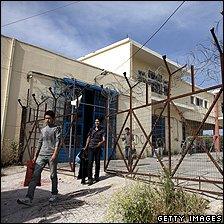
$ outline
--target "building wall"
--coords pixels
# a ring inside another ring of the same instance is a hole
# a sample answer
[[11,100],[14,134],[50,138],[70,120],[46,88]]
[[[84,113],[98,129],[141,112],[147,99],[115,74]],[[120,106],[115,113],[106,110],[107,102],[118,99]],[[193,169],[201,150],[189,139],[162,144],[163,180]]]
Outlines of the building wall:
[[[32,79],[27,79],[27,75],[32,71],[49,75],[53,77],[63,78],[67,76],[93,84],[95,76],[99,75],[102,71],[102,69],[91,66],[81,62],[70,59],[31,45],[15,40],[13,60],[9,60],[12,47],[12,39],[1,35],[2,58],[1,56],[1,124],[2,140],[10,140],[18,143],[19,139],[22,109],[17,100],[21,99],[22,104],[26,107],[27,91],[30,88],[30,98],[32,93],[36,94],[38,101],[40,97],[40,93],[46,92],[52,83],[52,79],[44,77],[44,78],[37,74],[33,74]],[[7,154],[2,154],[1,152],[2,160],[7,159]],[[113,80],[105,78],[105,83],[108,83]],[[10,61],[11,63],[11,78],[9,75]],[[7,87],[7,81],[9,84]]]
[[[214,98],[214,95],[208,92],[204,92],[202,93],[201,93],[193,95],[195,101],[195,98],[198,98],[203,100],[203,104],[202,106],[198,106],[194,104],[191,103],[191,96],[186,97],[175,100],[175,102],[187,105],[188,106],[193,108],[190,110],[185,110],[183,114],[185,118],[191,120],[201,122],[207,112],[209,108],[213,102]],[[192,91],[191,85],[187,83],[183,82],[179,82],[178,87],[179,88],[175,88],[175,91],[174,96],[190,92]],[[206,123],[210,124],[214,124],[215,115],[214,113],[214,109],[213,109],[210,114],[206,121]],[[207,108],[204,107],[204,103],[205,99],[207,102]],[[199,90],[199,88],[195,88],[195,91]]]
[[[30,90],[28,100],[28,105],[35,108],[34,101],[32,100],[32,94],[35,94],[37,101],[41,102],[43,97],[50,94],[48,87],[52,87],[55,78],[73,77],[75,79],[91,84],[104,85],[104,87],[108,87],[125,93],[128,89],[127,83],[124,77],[110,73],[104,76],[100,76],[100,79],[95,83],[94,78],[102,73],[102,69],[74,60],[62,56],[34,46],[15,40],[14,53],[13,60],[11,60],[12,65],[11,66],[12,70],[10,80],[8,74],[10,64],[10,60],[9,60],[12,47],[12,39],[1,35],[2,47],[2,57],[1,61],[2,65],[1,72],[2,72],[1,81],[1,108],[5,113],[5,119],[3,115],[0,120],[5,122],[5,126],[2,125],[4,122],[1,122],[1,128],[4,130],[4,134],[3,139],[9,139],[16,142],[19,142],[21,119],[21,114],[22,110],[17,99],[21,99],[22,104],[26,106],[28,88]],[[7,155],[5,152],[9,149],[2,146],[1,155],[2,160],[7,160]],[[129,103],[125,104],[121,97],[119,100],[119,106],[122,108],[129,109]],[[28,159],[28,152],[25,152],[24,160]],[[128,46],[124,46],[124,50],[128,50]],[[32,114],[31,120],[35,118],[33,112]],[[41,110],[44,110],[44,105],[41,105]],[[9,80],[9,86],[6,90],[7,83]],[[28,75],[32,75],[29,79]],[[10,93],[6,93],[8,89]],[[8,103],[6,100],[8,95]]]
[[[27,89],[31,87],[31,93],[34,93],[32,85],[40,85],[36,80],[29,82],[27,80],[27,74],[31,71],[35,71],[53,76],[54,77],[59,77],[63,78],[67,75],[70,75],[78,79],[84,80],[87,82],[93,83],[94,77],[99,74],[102,70],[98,68],[87,65],[83,63],[60,56],[40,48],[16,41],[15,46],[13,62],[12,67],[12,72],[11,76],[9,90],[10,88],[10,93],[8,97],[8,105],[5,105],[6,94],[5,85],[7,81],[7,74],[9,67],[9,61],[6,57],[2,56],[2,66],[7,67],[1,69],[2,71],[1,82],[2,80],[1,89],[2,93],[1,98],[1,108],[5,108],[6,114],[6,122],[4,138],[18,138],[20,123],[21,109],[18,105],[18,98],[20,98],[24,104],[27,96]],[[2,51],[8,56],[10,51],[12,39],[1,36],[2,44]],[[12,127],[15,127],[12,132]],[[10,108],[16,108],[13,110]]]
[[[118,74],[123,75],[123,72],[126,72],[128,78],[129,76],[130,78],[130,60],[128,61],[127,60],[129,59],[130,55],[130,42],[126,42],[126,43],[120,45],[116,47],[109,50],[106,50],[101,53],[97,54],[92,57],[84,59],[79,59],[82,61],[88,64],[96,66],[104,69]],[[126,60],[127,62],[122,65],[120,64],[124,62],[125,62]],[[119,68],[117,67],[120,66]]]
[[5,119],[8,106],[7,104],[9,96],[10,75],[10,69],[11,55],[13,54],[12,47],[12,39],[8,38],[3,38],[5,39],[1,39],[1,141],[4,133]]
[[[46,74],[54,78],[72,77],[90,84],[96,84],[118,90],[121,94],[119,98],[119,110],[129,108],[129,88],[124,77],[110,72],[103,76],[99,76],[104,69],[114,69],[114,65],[119,65],[130,57],[130,41],[102,54],[97,55],[85,61],[99,66],[99,68],[74,60],[65,57],[31,45],[3,36],[1,36],[2,47],[1,56],[1,128],[2,138],[14,140],[18,142],[20,129],[21,117],[21,108],[18,103],[19,98],[25,106],[27,98],[27,90],[30,89],[30,94],[35,93],[37,98],[46,93],[52,84],[53,79],[45,76],[38,75],[37,73],[41,73]],[[193,109],[183,109],[185,119],[201,121],[207,109],[197,107],[190,104],[190,97],[174,101],[183,104]],[[122,75],[125,70],[129,77],[134,70],[135,72],[140,68],[158,69],[152,64],[147,64],[139,59],[127,63],[116,71]],[[136,114],[139,118],[143,126],[148,134],[151,130],[151,117],[154,108],[149,107],[136,110]],[[176,111],[172,108],[172,113],[171,123],[173,136],[177,135],[177,143],[174,141],[173,145],[179,145],[179,142],[182,137],[180,120]],[[133,89],[133,106],[145,103],[145,98],[144,85],[140,84]],[[175,91],[171,94],[181,94],[185,92],[191,91],[191,86],[183,82],[178,82],[178,88],[173,88]],[[203,93],[198,95],[208,101],[208,107],[212,103],[213,95],[209,93]],[[118,115],[117,132],[121,126],[124,119],[124,115]],[[140,136],[143,135],[136,122],[133,122],[134,131]],[[31,79],[27,79],[27,75],[32,71],[36,72]],[[207,122],[212,124],[214,121],[214,117],[209,117]],[[147,146],[144,156],[148,155],[151,148]],[[152,94],[149,87],[149,101],[155,93]],[[144,136],[136,138],[144,142]],[[136,146],[138,151],[141,147],[142,143]],[[137,83],[130,80],[132,84]]]
[[[171,126],[172,146],[172,150],[176,151],[180,148],[181,142],[183,138],[181,117],[175,108],[177,108],[182,115],[188,122],[188,126],[196,130],[198,128],[206,114],[214,99],[214,94],[207,92],[202,93],[193,95],[195,101],[198,97],[203,103],[202,107],[191,103],[191,96],[186,97],[174,100],[176,107],[171,104]],[[147,51],[145,51],[133,56],[130,61],[130,78],[136,79],[139,70],[146,71],[149,69],[157,73],[162,74],[164,80],[168,81],[168,75],[167,70],[164,64],[159,55],[157,57],[148,57],[150,53],[149,52],[147,56]],[[190,93],[192,89],[191,85],[181,80],[182,72],[177,72],[172,76],[171,83],[171,96],[176,96],[181,95],[185,93]],[[104,60],[97,55],[93,55],[90,59],[86,58],[85,62],[97,65],[100,63],[101,67],[105,66],[113,71],[114,67],[121,64],[121,62],[116,60],[107,60],[104,64]],[[214,129],[215,117],[214,108],[207,119],[203,128],[205,129]],[[124,51],[123,52],[119,46],[115,48],[111,47],[105,55],[104,51],[101,56],[109,55],[115,53],[112,58],[119,56],[120,54],[123,55]],[[162,95],[152,92],[150,95],[158,100],[156,101],[166,99],[166,95]],[[171,71],[172,72],[178,68],[167,59],[168,64]],[[167,117],[166,120],[166,145],[168,145],[168,134]],[[131,58],[129,57],[133,54],[134,48],[131,43],[131,49],[130,54],[125,57]],[[220,110],[220,101],[223,101],[220,97],[219,104],[219,112]],[[157,107],[152,106],[152,111]],[[187,133],[192,133],[191,131],[187,130]],[[195,87],[195,90],[199,90],[199,88]],[[207,102],[207,106],[205,107],[205,102]],[[220,117],[219,124],[221,120],[222,121]],[[125,52],[128,54],[128,51]],[[163,113],[166,114],[166,111]]]
[[[176,107],[171,104],[171,126],[172,152],[177,152],[180,150],[181,142],[183,138],[183,134],[181,117],[175,108],[176,108],[177,107],[187,121],[188,122],[186,131],[190,133],[188,129],[190,127],[196,130],[199,126],[204,117],[213,101],[215,95],[209,92],[206,92],[194,95],[196,101],[196,97],[203,100],[203,106],[198,106],[191,103],[191,96],[186,97],[174,100],[173,102],[176,103]],[[162,65],[158,67],[155,62],[156,61],[151,61],[147,62],[142,58],[138,56],[132,60],[132,77],[136,78],[139,70],[144,71],[147,77],[148,71],[149,70],[153,71],[162,75],[164,79],[168,81],[168,74],[166,68]],[[171,96],[176,96],[193,91],[191,85],[185,82],[180,79],[182,73],[178,72],[173,75],[171,82]],[[210,129],[214,128],[215,118],[214,109],[213,109],[206,121],[205,129]],[[167,113],[166,109],[162,115],[166,117],[165,123],[166,149],[168,146],[168,132]],[[159,100],[167,99],[165,95],[162,95],[152,92],[152,96]],[[162,106],[156,105],[152,107],[152,114],[156,114],[159,112],[158,107],[164,107]],[[207,108],[204,107],[204,101],[207,101]],[[199,88],[195,87],[196,92]]]
[[[214,95],[212,93],[208,92],[197,94],[193,96],[207,101],[207,108],[204,108],[204,106],[196,106],[195,104],[191,104],[191,98],[190,96],[178,99],[177,99],[173,102],[188,106],[185,108],[178,108],[182,111],[184,111],[184,117],[187,119],[201,122],[209,107],[212,104]],[[133,62],[133,77],[135,77],[139,70],[147,72],[149,69],[155,72],[159,72],[164,78],[164,79],[168,81],[168,74],[166,70],[162,64],[160,68],[155,66],[153,61],[147,63],[142,60],[138,58],[135,58]],[[171,87],[171,96],[177,96],[183,94],[188,93],[192,91],[192,89],[191,85],[185,82],[180,80],[181,74],[176,72],[172,78]],[[210,124],[214,124],[214,110],[212,110],[212,111],[206,122]],[[166,98],[166,96],[158,94],[152,91],[152,95],[158,97],[156,98],[161,98],[161,100]],[[195,91],[199,90],[199,88],[195,87]]]
[[132,61],[133,70],[133,74],[132,74],[135,79],[137,72],[138,74],[138,70],[145,71],[147,73],[148,70],[157,71],[158,71],[162,72],[163,76],[167,76],[165,77],[168,81],[168,76],[166,70],[163,65],[159,66],[159,67],[155,65],[155,61],[150,61],[147,63],[138,57],[133,57],[133,63]]
[[[115,72],[114,68],[121,64],[122,60],[124,62],[134,53],[132,49],[137,49],[130,40],[130,52],[128,49],[124,50],[124,46],[128,43],[120,45],[117,48],[116,44],[110,46],[105,48],[107,50],[99,54],[94,55],[95,51],[90,58],[83,59],[84,61],[93,65],[97,65],[101,67],[105,67],[107,69]],[[167,70],[163,61],[161,58],[151,57],[151,59],[147,61],[146,59],[147,54],[145,50],[145,54],[141,54],[142,52],[134,56],[130,59],[130,63],[126,62],[125,65],[127,66],[126,71],[130,70],[130,75],[128,72],[127,75],[135,79],[138,72],[138,70],[146,71],[149,69],[153,71],[158,72],[163,75],[164,79],[168,81],[168,75]],[[208,92],[204,92],[193,96],[202,99],[204,104],[205,99],[207,102],[207,108],[191,104],[191,96],[175,100],[175,102],[186,105],[186,108],[182,107],[179,107],[184,114],[184,118],[191,120],[201,122],[213,100],[213,94]],[[181,72],[177,72],[172,76],[171,89],[171,95],[176,96],[185,93],[191,92],[191,85],[181,80]],[[210,124],[214,124],[214,111],[213,109],[206,121],[206,123]],[[169,59],[167,59],[168,64],[172,73],[176,69],[175,65],[169,62]],[[153,92],[151,93],[157,97],[160,97],[160,95]],[[124,71],[117,72],[122,75]],[[195,87],[195,91],[200,88]],[[160,98],[164,100],[164,96]],[[113,60],[107,60],[111,58]]]
[[[142,126],[142,127],[145,131],[146,135],[149,135],[151,131],[152,123],[152,112],[151,107],[145,107],[140,109],[134,110],[134,112]],[[143,147],[147,139],[146,138],[143,132],[134,116],[133,117],[133,122],[135,138],[135,141],[134,141],[137,154],[139,154]],[[146,147],[143,152],[142,156],[143,158],[146,157],[151,156],[151,147],[149,143],[147,143]],[[143,96],[141,101],[139,98],[135,98],[134,101],[134,106],[140,106],[146,104]],[[151,99],[151,94],[149,91],[149,99]]]

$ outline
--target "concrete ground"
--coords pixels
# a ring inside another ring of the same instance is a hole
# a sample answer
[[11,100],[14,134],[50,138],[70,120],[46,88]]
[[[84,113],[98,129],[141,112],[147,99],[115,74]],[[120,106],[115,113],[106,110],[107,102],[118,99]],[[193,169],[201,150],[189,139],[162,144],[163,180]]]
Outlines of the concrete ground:
[[[129,184],[131,180],[124,178],[107,174],[101,171],[101,177],[100,181],[90,186],[80,184],[81,181],[74,178],[74,174],[70,171],[68,166],[63,169],[59,169],[58,179],[59,177],[59,198],[57,203],[49,204],[48,199],[50,196],[51,183],[49,177],[49,172],[48,168],[45,168],[42,174],[41,180],[42,186],[37,188],[35,192],[35,197],[33,201],[33,205],[30,207],[23,205],[16,204],[17,199],[25,196],[28,187],[23,187],[23,183],[26,170],[26,166],[13,166],[6,168],[2,168],[1,173],[1,223],[101,223],[105,222],[105,216],[108,206],[110,197],[119,189]],[[207,212],[209,214],[216,214],[216,212],[221,210],[223,201],[217,198],[207,198],[211,201],[210,206]],[[78,170],[78,167],[76,167],[76,174]],[[103,169],[103,164],[100,168]]]
[[62,170],[64,171],[59,170],[58,179],[59,177],[59,198],[57,203],[49,204],[48,200],[50,196],[51,182],[49,178],[50,172],[46,167],[42,173],[41,182],[42,186],[36,188],[35,195],[32,207],[17,204],[17,199],[25,196],[28,187],[23,187],[23,183],[26,171],[26,166],[14,166],[2,169],[1,174],[1,223],[60,223],[98,223],[105,222],[104,219],[108,205],[109,199],[114,192],[125,185],[128,180],[124,178],[115,176],[108,175],[101,171],[100,181],[90,186],[80,184],[81,181],[74,178],[74,174],[70,171],[68,166],[65,168],[69,171]]

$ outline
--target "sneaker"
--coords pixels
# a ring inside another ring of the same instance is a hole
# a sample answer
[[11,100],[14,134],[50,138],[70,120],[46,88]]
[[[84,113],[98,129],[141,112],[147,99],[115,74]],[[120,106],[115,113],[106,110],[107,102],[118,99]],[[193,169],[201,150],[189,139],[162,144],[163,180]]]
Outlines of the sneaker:
[[32,204],[32,200],[30,198],[27,197],[23,198],[17,199],[17,203],[19,204],[28,205],[26,206],[31,206]]
[[51,195],[50,199],[49,197],[49,202],[55,202],[57,199],[57,195]]

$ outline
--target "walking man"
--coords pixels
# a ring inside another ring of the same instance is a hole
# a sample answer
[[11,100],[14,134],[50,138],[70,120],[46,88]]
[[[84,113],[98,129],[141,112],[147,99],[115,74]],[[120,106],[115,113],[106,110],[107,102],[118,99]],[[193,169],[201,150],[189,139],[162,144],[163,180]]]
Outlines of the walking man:
[[57,166],[57,159],[59,151],[61,135],[61,131],[60,127],[55,125],[55,113],[50,110],[46,111],[44,116],[46,125],[41,131],[40,137],[38,143],[37,151],[35,153],[33,160],[36,163],[33,175],[29,184],[28,190],[25,198],[19,199],[16,202],[20,204],[31,205],[33,200],[34,196],[35,189],[39,179],[44,167],[48,164],[50,169],[50,176],[52,184],[51,195],[48,202],[53,202],[57,199],[58,189]]
[[131,147],[131,142],[134,141],[134,137],[133,133],[131,137],[131,135],[130,128],[128,127],[125,128],[125,133],[122,139],[123,142],[124,140],[125,150],[125,158],[128,159],[129,164],[132,158],[132,150],[133,152],[132,148],[134,147]]
[[95,182],[98,182],[99,180],[100,166],[100,153],[102,144],[105,142],[105,133],[103,129],[100,125],[100,121],[97,117],[95,120],[95,126],[92,128],[90,130],[88,134],[86,145],[84,148],[84,150],[88,150],[88,185],[92,185],[93,183],[93,177],[92,179],[93,174],[92,169],[93,171],[93,163],[95,160],[95,173],[94,178]]

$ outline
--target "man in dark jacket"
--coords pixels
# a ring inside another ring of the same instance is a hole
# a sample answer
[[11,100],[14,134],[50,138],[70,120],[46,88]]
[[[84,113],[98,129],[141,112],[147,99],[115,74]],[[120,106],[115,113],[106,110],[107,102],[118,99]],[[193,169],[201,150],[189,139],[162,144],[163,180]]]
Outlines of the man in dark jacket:
[[92,185],[93,183],[92,173],[93,165],[94,159],[95,161],[95,176],[94,180],[97,182],[99,181],[100,163],[100,153],[102,144],[105,142],[105,133],[103,129],[100,125],[100,121],[97,117],[95,120],[95,126],[92,128],[90,130],[87,138],[86,145],[84,148],[84,150],[88,150],[88,185]]

